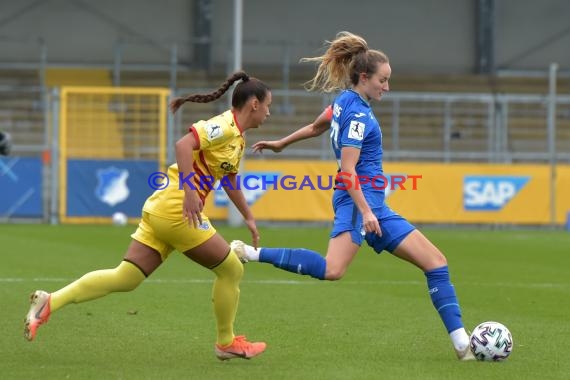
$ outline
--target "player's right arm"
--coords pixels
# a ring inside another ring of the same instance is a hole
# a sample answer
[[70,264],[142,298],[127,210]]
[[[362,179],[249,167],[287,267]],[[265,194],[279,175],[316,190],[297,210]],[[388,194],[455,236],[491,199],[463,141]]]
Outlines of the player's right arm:
[[254,152],[261,152],[265,149],[269,149],[275,152],[280,152],[289,145],[299,141],[318,136],[320,135],[329,129],[332,116],[332,110],[330,105],[311,123],[301,128],[289,135],[279,140],[267,141],[259,141],[252,146]]
[[[193,151],[199,149],[200,144],[193,133],[188,133],[177,141],[175,147],[177,164],[179,173],[182,173],[186,176],[193,171]],[[204,207],[203,203],[198,194],[196,189],[192,189],[186,182],[183,185],[184,196],[183,205],[183,215],[196,229],[202,222],[201,213]]]

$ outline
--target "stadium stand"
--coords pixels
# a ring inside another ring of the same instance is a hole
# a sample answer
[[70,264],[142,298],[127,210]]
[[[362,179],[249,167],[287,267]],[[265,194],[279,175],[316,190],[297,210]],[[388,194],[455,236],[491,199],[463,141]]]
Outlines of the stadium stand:
[[[452,152],[478,152],[484,154],[493,135],[489,136],[487,104],[474,101],[458,100],[449,105],[450,119],[445,118],[445,101],[403,100],[398,103],[398,114],[394,114],[395,98],[388,95],[377,108],[383,127],[385,149],[424,152],[448,149]],[[31,70],[1,70],[0,76],[0,111],[0,129],[11,133],[19,151],[25,154],[39,149],[43,145],[45,127],[38,71]],[[251,140],[279,138],[312,121],[325,104],[326,98],[306,93],[302,84],[311,77],[312,71],[305,68],[292,68],[287,89],[282,78],[282,67],[247,67],[248,72],[266,81],[274,91],[272,115],[266,125],[252,135]],[[448,75],[444,76],[422,75],[395,75],[390,82],[393,92],[438,93],[474,93],[491,95],[510,94],[532,94],[546,97],[548,90],[547,78],[484,77],[473,75]],[[508,119],[507,150],[514,153],[544,152],[547,146],[546,107],[543,103],[508,103]],[[51,69],[46,72],[47,87],[66,85],[111,86],[113,81],[111,70]],[[176,75],[176,87],[179,94],[194,92],[207,92],[217,87],[227,77],[223,69],[209,71],[181,70]],[[122,71],[120,77],[120,86],[169,88],[172,84],[170,73],[161,71]],[[226,101],[205,104],[194,104],[184,109],[177,118],[177,137],[185,132],[188,124],[215,114],[228,106]],[[570,152],[570,104],[558,106],[556,149]],[[105,128],[108,133],[116,133],[117,147],[91,145],[93,149],[76,151],[77,155],[94,156],[98,151],[113,152],[117,158],[127,154],[120,149],[122,139],[117,116],[109,109],[109,117],[105,119],[116,128]],[[329,146],[321,138],[300,142],[296,147],[300,156],[329,157],[321,150]],[[96,133],[87,124],[74,139],[87,135],[96,140]],[[558,79],[559,93],[569,92],[570,79]],[[144,127],[132,136],[144,137]],[[397,121],[399,136],[394,136],[394,125]]]
[[43,149],[45,137],[44,114],[39,77],[37,70],[0,70],[0,130],[10,133],[14,144],[18,154],[23,155],[35,155]]

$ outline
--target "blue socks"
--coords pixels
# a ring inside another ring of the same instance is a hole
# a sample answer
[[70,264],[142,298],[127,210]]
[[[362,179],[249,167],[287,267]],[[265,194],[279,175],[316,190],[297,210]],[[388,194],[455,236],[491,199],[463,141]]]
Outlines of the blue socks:
[[272,264],[276,267],[290,272],[305,275],[309,275],[320,280],[324,280],[326,268],[326,262],[325,258],[315,251],[301,248],[261,248],[260,251],[259,261]]
[[[315,251],[300,248],[296,249],[286,248],[261,248],[260,252],[259,261],[272,264],[276,267],[290,272],[305,275],[309,275],[320,280],[324,280],[326,269],[326,262],[325,258]],[[425,272],[429,291],[432,302],[439,314],[448,332],[449,333],[458,329],[463,328],[460,309],[454,288],[450,281],[450,278],[447,265],[427,272]]]
[[463,327],[460,308],[458,302],[454,288],[450,281],[450,278],[447,265],[424,273],[425,274],[430,296],[433,304],[440,316],[448,332],[449,333],[455,330]]

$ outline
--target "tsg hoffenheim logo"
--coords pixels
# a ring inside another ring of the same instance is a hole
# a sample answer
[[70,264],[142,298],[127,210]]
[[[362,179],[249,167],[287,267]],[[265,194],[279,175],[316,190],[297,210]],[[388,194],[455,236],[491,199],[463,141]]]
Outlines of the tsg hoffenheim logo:
[[123,169],[119,169],[115,167],[109,167],[109,168],[97,170],[97,175],[98,183],[95,192],[96,197],[102,202],[107,204],[112,207],[126,200],[130,193],[126,182],[129,176],[128,170]]
[[463,197],[464,209],[468,211],[494,211],[501,210],[526,184],[531,177],[525,176],[465,176],[463,184]]

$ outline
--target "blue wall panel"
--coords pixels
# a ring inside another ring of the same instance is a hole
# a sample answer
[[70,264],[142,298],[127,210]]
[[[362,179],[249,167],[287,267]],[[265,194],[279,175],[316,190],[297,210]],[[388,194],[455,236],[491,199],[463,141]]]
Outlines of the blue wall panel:
[[42,217],[42,162],[40,158],[5,157],[0,159],[0,218],[15,217],[32,217],[37,218]]
[[158,170],[158,162],[153,160],[68,160],[67,169],[67,217],[93,217],[110,216],[115,212],[122,212],[131,217],[139,217],[145,200],[153,191],[148,184],[148,177]]

